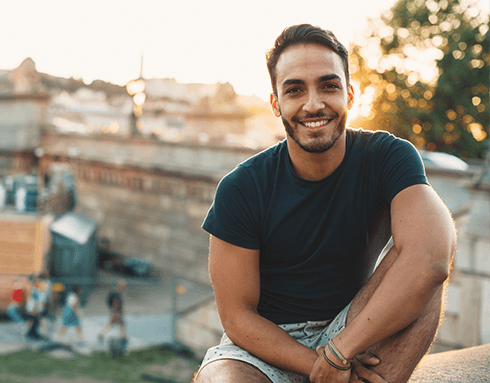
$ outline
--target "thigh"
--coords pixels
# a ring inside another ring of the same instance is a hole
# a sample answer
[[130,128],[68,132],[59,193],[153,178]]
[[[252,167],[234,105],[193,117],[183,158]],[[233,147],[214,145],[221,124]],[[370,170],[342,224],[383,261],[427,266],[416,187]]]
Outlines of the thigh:
[[[253,372],[260,372],[256,376],[261,377],[263,374],[266,378],[265,382],[282,383],[305,383],[308,381],[307,377],[302,376],[289,371],[283,370],[273,366],[265,362],[236,345],[227,337],[225,332],[219,345],[211,348],[207,351],[197,375],[200,376],[201,371],[207,370],[207,376],[212,376],[211,371],[207,369],[208,365],[214,365],[211,369],[219,372],[219,368],[216,367],[222,364],[214,364],[222,361],[226,361],[225,365],[229,372],[229,376],[234,377],[235,370],[239,371],[242,369]],[[221,380],[210,380],[218,383],[232,381],[234,379],[226,380],[228,375],[225,374]],[[232,363],[233,362],[240,362],[240,364]],[[244,382],[249,382],[245,378]],[[207,382],[206,379],[201,382]],[[239,379],[235,382],[241,382]]]
[[253,366],[241,361],[228,359],[220,359],[212,362],[203,367],[198,373],[193,383],[208,383],[212,382],[219,383],[272,383],[263,373]]

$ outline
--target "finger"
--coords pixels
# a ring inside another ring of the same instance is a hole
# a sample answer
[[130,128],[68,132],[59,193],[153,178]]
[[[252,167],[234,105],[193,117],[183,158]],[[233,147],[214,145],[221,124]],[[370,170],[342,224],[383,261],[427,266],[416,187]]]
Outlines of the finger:
[[317,354],[320,356],[323,354],[323,351],[325,347],[320,345],[318,345],[316,349]]
[[374,371],[367,370],[368,372],[361,375],[359,375],[359,379],[361,382],[378,383],[389,383],[389,382],[385,380],[379,375],[373,372]]
[[361,364],[358,360],[354,359],[353,362],[354,369],[356,374],[357,374],[359,381],[363,382],[376,383],[388,383],[387,381],[383,379],[380,375],[366,367]]
[[373,366],[379,364],[380,362],[379,358],[378,358],[374,355],[373,354],[368,352],[364,352],[364,353],[359,354],[355,357],[358,361],[364,365],[371,365]]
[[355,383],[362,382],[362,380],[360,380],[357,374],[357,373],[354,368],[353,368],[351,372],[349,383]]

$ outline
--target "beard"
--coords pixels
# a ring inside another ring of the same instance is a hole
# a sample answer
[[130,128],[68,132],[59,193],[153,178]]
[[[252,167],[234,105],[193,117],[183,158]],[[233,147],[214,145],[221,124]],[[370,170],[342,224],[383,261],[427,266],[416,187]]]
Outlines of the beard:
[[[346,128],[346,113],[344,115],[332,132],[331,136],[327,137],[319,133],[315,133],[311,134],[309,139],[301,140],[296,133],[297,133],[293,128],[289,122],[283,117],[281,117],[287,134],[305,151],[311,153],[322,153],[327,151],[333,147],[334,145],[342,135]],[[322,115],[317,117],[323,117]]]

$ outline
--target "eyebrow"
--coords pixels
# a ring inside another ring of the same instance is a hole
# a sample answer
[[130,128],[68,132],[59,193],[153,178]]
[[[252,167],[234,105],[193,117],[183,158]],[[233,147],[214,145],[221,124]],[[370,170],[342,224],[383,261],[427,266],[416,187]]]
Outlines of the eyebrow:
[[[318,82],[322,82],[334,80],[341,81],[341,77],[339,75],[335,74],[329,74],[323,76],[319,78]],[[287,79],[282,83],[282,87],[285,87],[289,85],[293,85],[304,84],[304,81],[300,79]]]

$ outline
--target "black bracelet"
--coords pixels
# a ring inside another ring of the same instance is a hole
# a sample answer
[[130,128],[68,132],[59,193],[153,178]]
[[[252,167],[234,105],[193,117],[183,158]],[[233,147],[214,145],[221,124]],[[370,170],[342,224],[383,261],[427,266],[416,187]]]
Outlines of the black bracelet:
[[330,360],[327,356],[325,352],[325,348],[324,347],[323,353],[324,359],[333,367],[339,370],[349,370],[351,367],[351,365],[347,366],[341,366],[337,365]]

